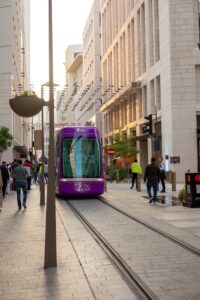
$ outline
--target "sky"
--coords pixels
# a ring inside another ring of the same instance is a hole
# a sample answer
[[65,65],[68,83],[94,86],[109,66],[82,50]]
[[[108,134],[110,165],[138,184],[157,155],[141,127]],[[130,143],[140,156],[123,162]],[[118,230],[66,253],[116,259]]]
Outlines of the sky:
[[[72,44],[83,44],[82,37],[83,31],[93,3],[93,0],[52,0],[53,20],[53,49],[54,71],[54,82],[60,85],[61,90],[65,83],[65,67],[63,64],[65,60],[65,51],[68,46]],[[31,23],[30,51],[31,59],[31,84],[34,86],[35,90],[40,90],[40,86],[49,81],[48,68],[48,0],[31,0]]]

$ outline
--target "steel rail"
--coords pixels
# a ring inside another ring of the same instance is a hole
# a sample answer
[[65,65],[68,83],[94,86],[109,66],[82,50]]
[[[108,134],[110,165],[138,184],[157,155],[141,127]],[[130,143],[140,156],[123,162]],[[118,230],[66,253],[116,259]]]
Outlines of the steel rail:
[[124,260],[119,254],[109,243],[96,229],[80,212],[71,202],[72,201],[67,201],[67,203],[73,212],[80,220],[90,233],[93,237],[100,245],[111,259],[115,265],[122,274],[128,281],[128,283],[132,290],[138,295],[139,299],[148,300],[159,300],[159,299],[154,293],[141,279],[127,264]]
[[139,223],[164,237],[171,241],[172,241],[182,247],[194,254],[198,256],[200,256],[200,250],[182,240],[181,240],[174,236],[148,223],[144,221],[139,218],[132,215],[126,212],[114,205],[110,203],[102,196],[101,196],[97,199],[100,201],[119,212],[133,220]]

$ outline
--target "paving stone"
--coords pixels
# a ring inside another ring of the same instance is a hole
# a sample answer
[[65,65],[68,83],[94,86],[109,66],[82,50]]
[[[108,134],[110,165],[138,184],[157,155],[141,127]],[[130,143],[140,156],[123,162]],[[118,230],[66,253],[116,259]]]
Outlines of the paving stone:
[[[80,222],[74,217],[69,208],[65,210],[66,205],[64,201],[61,205],[57,204],[57,268],[44,269],[44,248],[46,207],[40,207],[39,202],[39,188],[30,191],[28,195],[27,210],[18,212],[17,208],[16,193],[12,193],[7,196],[3,204],[3,209],[0,215],[0,238],[1,242],[0,247],[0,300],[42,300],[46,299],[67,300],[93,300],[95,290],[100,291],[106,291],[104,299],[114,299],[112,295],[121,290],[121,294],[128,299],[134,299],[132,292],[120,276],[97,243],[91,237]],[[66,219],[67,221],[67,230],[64,225]]]

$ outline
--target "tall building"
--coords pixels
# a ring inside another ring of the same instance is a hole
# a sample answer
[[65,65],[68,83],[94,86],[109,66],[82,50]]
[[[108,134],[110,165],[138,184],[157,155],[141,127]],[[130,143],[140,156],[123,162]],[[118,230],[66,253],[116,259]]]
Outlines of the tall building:
[[[152,155],[163,156],[168,170],[176,171],[178,181],[184,181],[184,174],[187,170],[194,171],[200,171],[200,71],[200,52],[198,48],[199,38],[199,0],[130,0],[123,1],[103,0],[101,3],[102,29],[102,74],[103,96],[101,110],[103,114],[104,124],[103,132],[104,144],[110,144],[114,137],[120,132],[126,137],[127,135],[133,138],[133,142],[140,151],[139,158],[143,169],[150,160]],[[153,136],[148,136],[143,133],[146,120],[144,117],[152,114],[153,119]]]
[[81,99],[77,107],[80,112],[78,120],[82,125],[93,125],[97,126],[101,134],[102,128],[102,124],[101,119],[100,108],[101,102],[100,97],[102,88],[101,77],[101,23],[100,4],[100,0],[95,0],[92,6],[87,20],[85,26],[83,33],[83,91]]
[[65,58],[66,76],[66,87],[65,94],[66,102],[64,108],[65,113],[66,115],[66,119],[65,121],[67,125],[77,125],[77,121],[78,117],[77,113],[77,105],[79,101],[82,87],[83,75],[83,57],[82,53],[83,51],[83,47],[80,43],[76,45],[70,45],[66,50]]
[[29,0],[4,0],[0,2],[0,104],[1,108],[0,113],[0,126],[8,127],[14,138],[12,148],[4,153],[2,158],[9,162],[12,161],[13,157],[20,157],[20,155],[26,155],[27,151],[30,146],[31,126],[29,120],[21,118],[12,112],[9,103],[9,99],[13,97],[17,93],[23,90],[27,90],[29,86],[29,56],[30,52],[29,45],[30,25],[29,27],[30,13],[30,5]]

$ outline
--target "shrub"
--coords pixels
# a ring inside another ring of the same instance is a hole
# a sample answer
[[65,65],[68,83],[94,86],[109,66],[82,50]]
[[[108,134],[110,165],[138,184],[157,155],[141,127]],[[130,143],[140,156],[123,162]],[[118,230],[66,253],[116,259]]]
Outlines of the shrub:
[[184,202],[182,201],[185,199],[186,193],[186,189],[184,185],[180,191],[179,190],[178,197],[180,202]]

